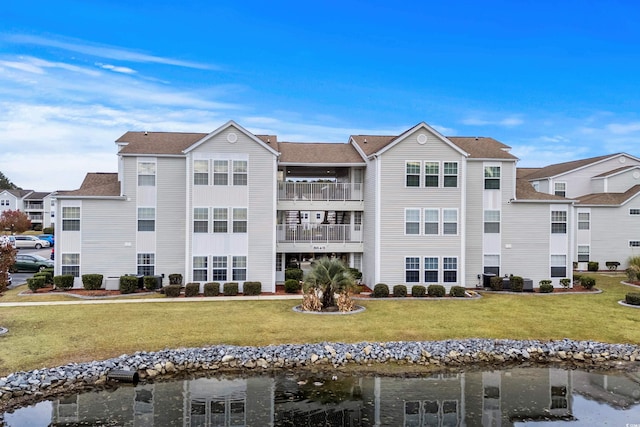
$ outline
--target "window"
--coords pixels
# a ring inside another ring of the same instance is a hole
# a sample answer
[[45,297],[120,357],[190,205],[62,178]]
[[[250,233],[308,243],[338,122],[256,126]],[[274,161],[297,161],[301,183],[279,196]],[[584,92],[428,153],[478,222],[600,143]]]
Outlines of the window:
[[439,209],[424,209],[424,235],[439,235]]
[[233,208],[233,233],[247,233],[247,208]]
[[208,233],[208,227],[209,211],[206,207],[204,208],[194,208],[193,218],[194,216],[193,231],[195,233]]
[[147,276],[154,275],[155,265],[155,254],[151,253],[138,253],[137,256],[137,274],[140,275]]
[[486,189],[500,189],[500,177],[501,175],[499,166],[486,166],[484,169],[484,176],[485,180],[484,187]]
[[213,185],[221,185],[225,186],[228,185],[228,160],[214,160],[213,165]]
[[445,283],[453,283],[457,282],[457,257],[443,257],[443,278]]
[[578,255],[578,262],[589,262],[590,249],[590,245],[578,245],[578,251],[577,249]]
[[233,186],[246,186],[248,182],[247,171],[247,161],[244,160],[240,161],[233,161]]
[[228,218],[228,213],[227,208],[213,208],[213,233],[228,233],[228,226],[227,222]]
[[629,209],[629,214],[632,215],[640,215],[640,209],[632,208]]
[[63,231],[80,231],[80,207],[62,207],[62,227]]
[[439,187],[439,162],[424,162],[425,174],[425,184],[424,182],[425,187]]
[[10,201],[7,199],[4,199],[0,200],[0,206],[10,206]]
[[567,234],[567,211],[551,211],[551,233],[556,234]]
[[194,185],[208,185],[209,175],[209,160],[194,160]]
[[484,233],[500,233],[500,210],[484,210]]
[[438,268],[439,270],[438,262],[438,257],[424,257],[424,283],[438,283]]
[[535,181],[531,183],[532,186],[537,193],[539,190],[539,182],[537,181]]
[[155,231],[155,208],[143,207],[138,207],[138,231]]
[[420,162],[408,161],[406,164],[406,187],[420,187]]
[[193,280],[200,282],[207,282],[207,256],[193,256]]
[[408,283],[418,283],[420,280],[420,257],[405,257],[405,281]]
[[555,182],[554,185],[554,193],[556,196],[560,196],[565,197],[566,193],[566,183],[564,182]]
[[443,182],[444,187],[457,187],[458,179],[458,162],[443,162],[443,171],[444,175]]
[[151,162],[138,162],[138,186],[156,186],[156,164]]
[[61,257],[62,266],[61,271],[61,275],[73,275],[75,278],[80,276],[79,264],[80,266],[80,254],[74,253],[63,253]]
[[578,230],[589,230],[590,228],[590,213],[588,212],[579,212],[578,215]]
[[483,270],[484,274],[493,274],[497,276],[499,275],[500,267],[500,255],[496,255],[490,254],[492,255],[484,255],[484,268]]
[[212,281],[227,281],[227,256],[212,256]]
[[640,247],[640,241],[629,241],[629,247]]
[[566,255],[551,255],[551,277],[562,277],[562,278],[566,277]]
[[443,234],[448,235],[453,235],[457,234],[457,209],[443,209]]
[[232,280],[237,281],[245,281],[247,276],[247,256],[232,256]]
[[405,209],[405,234],[410,235],[416,235],[420,234],[420,209]]

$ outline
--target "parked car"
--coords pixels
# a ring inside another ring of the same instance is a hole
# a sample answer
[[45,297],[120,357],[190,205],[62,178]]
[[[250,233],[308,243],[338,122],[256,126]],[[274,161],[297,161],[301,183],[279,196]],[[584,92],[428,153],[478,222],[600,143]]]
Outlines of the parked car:
[[27,271],[34,272],[41,271],[46,268],[54,268],[54,262],[43,257],[38,255],[32,254],[16,254],[16,260],[10,270],[12,272]]
[[50,243],[46,240],[42,240],[32,235],[17,235],[13,237],[15,237],[16,243],[16,248],[31,248],[40,249],[44,247],[49,247]]
[[50,234],[39,234],[41,235],[37,235],[36,237],[42,240],[45,240],[49,242],[51,247],[53,247],[55,242],[55,240],[54,235]]
[[7,238],[8,240],[10,245],[14,247],[15,249],[16,245],[16,241],[14,236],[10,235],[4,235],[0,237]]

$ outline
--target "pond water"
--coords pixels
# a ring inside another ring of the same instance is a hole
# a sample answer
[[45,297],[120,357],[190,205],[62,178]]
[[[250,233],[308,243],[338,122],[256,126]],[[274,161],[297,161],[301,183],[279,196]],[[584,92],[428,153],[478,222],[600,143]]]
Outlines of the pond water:
[[522,367],[505,370],[477,371],[396,377],[367,374],[357,375],[340,371],[332,373],[314,373],[302,371],[272,373],[268,375],[203,377],[145,384],[127,385],[46,401],[2,415],[6,426],[65,426],[88,425],[145,426],[454,426],[493,426],[560,425],[583,426],[607,425],[618,426],[640,425],[640,372],[609,371],[601,373],[555,368]]

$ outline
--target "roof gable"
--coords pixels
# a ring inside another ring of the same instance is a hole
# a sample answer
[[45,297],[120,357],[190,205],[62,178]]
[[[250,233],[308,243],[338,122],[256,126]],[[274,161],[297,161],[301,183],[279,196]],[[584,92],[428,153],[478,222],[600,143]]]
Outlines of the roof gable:
[[622,193],[595,193],[586,195],[576,198],[578,200],[578,205],[597,205],[620,206],[625,204],[640,194],[640,184],[632,187],[628,190]]
[[616,153],[614,154],[606,155],[572,161],[554,164],[541,168],[537,171],[527,176],[527,179],[531,180],[535,180],[555,177],[593,165],[611,159],[624,156],[640,161],[640,159],[638,159],[625,153]]
[[268,144],[262,139],[253,134],[232,120],[231,120],[226,123],[217,129],[201,138],[187,148],[183,150],[183,153],[188,153],[192,151],[198,147],[224,131],[232,127],[241,132],[253,141],[268,151],[275,156],[278,156],[279,154],[277,150]]
[[88,173],[82,183],[79,189],[71,191],[61,191],[57,193],[57,197],[72,196],[99,197],[116,197],[121,195],[120,182],[119,182],[117,173]]

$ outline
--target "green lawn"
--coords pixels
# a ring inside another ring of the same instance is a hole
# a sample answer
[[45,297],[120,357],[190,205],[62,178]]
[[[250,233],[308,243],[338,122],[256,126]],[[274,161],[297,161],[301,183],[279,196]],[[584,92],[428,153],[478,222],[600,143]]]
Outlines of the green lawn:
[[485,294],[483,298],[475,300],[367,300],[359,302],[368,309],[363,313],[345,316],[318,316],[292,312],[293,301],[232,301],[181,303],[50,306],[0,308],[0,325],[9,329],[9,334],[0,337],[0,376],[12,372],[113,357],[139,350],[155,350],[216,344],[258,345],[331,341],[352,342],[368,341],[433,340],[456,338],[571,339],[600,341],[614,343],[640,343],[640,310],[621,306],[617,303],[626,293],[637,289],[619,284],[624,275],[598,274],[596,287],[605,291],[599,294],[547,295],[515,295]]

